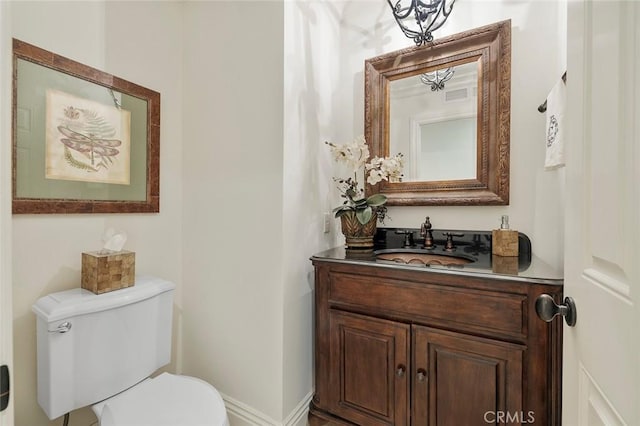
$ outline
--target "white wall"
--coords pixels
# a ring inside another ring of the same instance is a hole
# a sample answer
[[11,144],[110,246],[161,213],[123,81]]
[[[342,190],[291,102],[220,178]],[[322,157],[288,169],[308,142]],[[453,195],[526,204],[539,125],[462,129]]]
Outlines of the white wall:
[[[40,297],[51,292],[79,286],[81,252],[100,248],[100,238],[105,228],[112,226],[126,231],[130,237],[125,247],[136,252],[136,272],[159,275],[180,284],[182,273],[181,247],[182,197],[181,177],[182,171],[182,118],[181,57],[182,53],[181,8],[178,3],[114,2],[14,2],[10,4],[13,37],[20,39],[160,92],[162,97],[161,124],[161,201],[160,214],[77,215],[13,215],[13,266],[14,366],[13,394],[16,426],[33,426],[50,424],[36,402],[35,317],[29,308]],[[71,425],[87,425],[96,419],[90,411],[85,409],[71,415]],[[180,305],[181,288],[179,286],[176,304]],[[178,341],[180,333],[175,333],[174,340]]]
[[283,357],[283,103],[283,2],[185,2],[184,112],[183,167],[183,206],[184,373],[197,375],[213,383],[224,395],[234,417],[253,416],[263,424],[276,424],[282,419]]
[[[566,47],[566,3],[562,1],[461,0],[456,3],[448,22],[436,34],[436,38],[507,19],[512,19],[511,122],[511,185],[510,206],[447,207],[389,207],[389,226],[418,228],[428,215],[435,228],[490,230],[497,227],[502,214],[509,214],[511,226],[530,236],[535,253],[557,267],[562,267],[563,229],[562,203],[564,182],[564,171],[543,171],[545,140],[545,117],[536,110],[564,71]],[[386,2],[370,0],[345,2],[296,2],[286,5],[296,11],[298,22],[286,23],[292,37],[298,44],[297,57],[287,56],[287,67],[297,79],[287,83],[287,92],[296,95],[287,111],[308,111],[308,116],[296,123],[309,146],[300,158],[304,161],[317,151],[325,139],[343,143],[364,132],[364,91],[363,72],[365,59],[410,46],[414,43],[404,36],[391,16]],[[309,220],[318,232],[322,213],[339,204],[336,191],[328,198],[323,183],[331,188],[332,165],[327,153],[320,152],[320,170],[316,171],[310,162],[307,169],[320,179],[309,191],[320,192],[308,211]],[[342,244],[338,223],[334,220],[331,240]],[[314,244],[318,249],[324,244]],[[300,116],[294,114],[292,121]]]

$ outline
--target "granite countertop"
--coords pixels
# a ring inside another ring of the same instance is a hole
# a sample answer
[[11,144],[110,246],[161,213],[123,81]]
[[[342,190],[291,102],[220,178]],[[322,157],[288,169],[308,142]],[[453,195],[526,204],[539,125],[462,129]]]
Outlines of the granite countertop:
[[405,229],[389,228],[379,228],[375,240],[375,247],[371,250],[351,250],[344,247],[336,247],[316,254],[310,259],[325,261],[345,263],[374,265],[385,268],[416,269],[428,272],[472,276],[490,277],[494,279],[515,280],[554,285],[563,285],[563,270],[553,267],[532,253],[530,240],[525,234],[519,233],[519,257],[509,258],[491,255],[491,231],[483,231],[433,230],[436,247],[428,252],[434,254],[448,254],[443,251],[445,239],[445,233],[450,232],[459,235],[454,237],[456,248],[453,254],[475,259],[472,263],[454,266],[414,264],[408,264],[376,259],[376,252],[383,250],[396,249],[414,252],[422,252],[421,248],[423,240],[419,238],[419,230],[413,229],[407,229],[412,232],[414,244],[410,247],[404,247],[405,235],[401,234]]

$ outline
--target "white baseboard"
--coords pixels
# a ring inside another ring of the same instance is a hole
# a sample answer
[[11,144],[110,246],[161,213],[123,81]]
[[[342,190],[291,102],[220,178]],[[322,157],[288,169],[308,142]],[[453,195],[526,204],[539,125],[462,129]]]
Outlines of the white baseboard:
[[231,426],[303,426],[307,425],[307,416],[310,402],[313,394],[311,390],[286,418],[283,422],[276,421],[265,414],[235,399],[225,395],[222,395],[228,414]]
[[286,417],[284,421],[283,426],[306,426],[308,423],[308,415],[310,403],[314,394],[312,389],[299,403],[290,414]]

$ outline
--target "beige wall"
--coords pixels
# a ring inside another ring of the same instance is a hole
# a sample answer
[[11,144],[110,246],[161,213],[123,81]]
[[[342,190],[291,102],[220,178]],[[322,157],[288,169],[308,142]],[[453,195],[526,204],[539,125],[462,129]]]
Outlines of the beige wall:
[[[97,248],[104,228],[114,226],[130,233],[126,248],[137,252],[137,271],[158,275],[178,283],[173,369],[210,380],[245,419],[276,424],[282,420],[283,320],[282,251],[282,77],[283,73],[282,40],[283,23],[282,2],[11,2],[10,9],[13,30],[10,35],[159,91],[162,96],[161,163],[161,214],[132,215],[17,216],[13,218],[14,289],[14,334],[22,338],[14,339],[16,424],[33,426],[48,423],[35,401],[35,320],[29,308],[42,295],[78,285],[81,251]],[[87,409],[73,414],[72,425],[94,420]],[[241,26],[260,29],[262,33],[236,31]],[[58,25],[71,20],[79,25]],[[249,48],[261,43],[261,49]]]
[[283,205],[282,88],[283,62],[282,41],[283,21],[282,2],[191,2],[185,4],[184,119],[183,160],[183,205],[184,373],[197,375],[213,383],[225,396],[235,418],[246,415],[266,424],[277,424],[282,419],[283,295]]
[[[12,22],[12,36],[158,91],[162,94],[161,127],[161,205],[159,214],[85,215],[22,215],[13,217],[13,284],[14,348],[14,385],[15,421],[17,426],[34,426],[50,424],[36,402],[35,317],[29,308],[38,298],[48,293],[79,286],[81,252],[100,248],[102,232],[109,226],[125,230],[129,237],[125,248],[136,252],[136,270],[140,273],[155,274],[180,284],[182,273],[181,247],[182,195],[181,179],[182,169],[182,98],[180,58],[182,54],[181,7],[178,3],[72,2],[11,2],[10,7]],[[71,425],[87,425],[96,418],[86,409],[71,415]],[[182,289],[179,285],[176,302],[179,307]],[[177,332],[173,340],[180,339]]]

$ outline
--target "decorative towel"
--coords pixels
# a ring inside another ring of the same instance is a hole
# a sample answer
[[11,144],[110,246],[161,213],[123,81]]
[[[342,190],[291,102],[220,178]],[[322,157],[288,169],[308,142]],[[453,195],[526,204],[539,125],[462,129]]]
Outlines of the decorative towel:
[[565,165],[564,153],[565,123],[566,85],[561,78],[547,97],[546,124],[546,147],[545,170],[551,170]]

